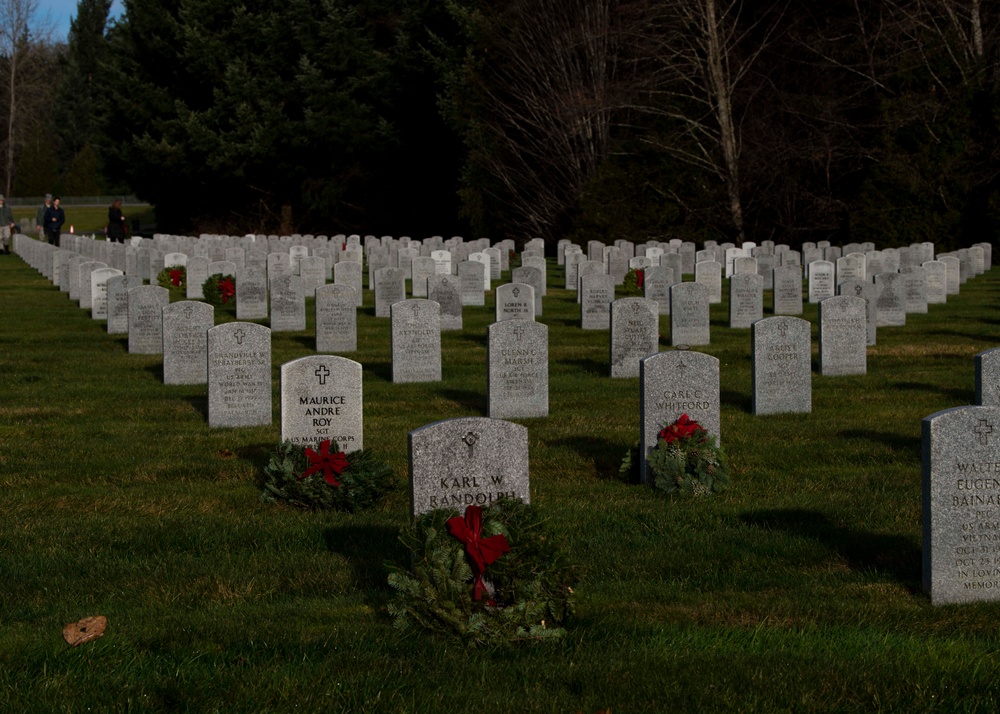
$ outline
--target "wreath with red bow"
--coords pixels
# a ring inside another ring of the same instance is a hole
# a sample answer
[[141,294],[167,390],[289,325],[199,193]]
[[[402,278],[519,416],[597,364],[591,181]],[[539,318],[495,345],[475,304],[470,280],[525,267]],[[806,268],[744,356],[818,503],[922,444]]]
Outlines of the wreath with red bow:
[[236,302],[236,282],[233,276],[216,273],[210,276],[203,284],[202,289],[204,301],[218,308],[235,310]]
[[398,592],[389,609],[399,629],[410,632],[427,630],[448,637],[455,637],[470,644],[505,645],[564,637],[565,625],[571,614],[576,569],[568,564],[557,539],[549,532],[537,509],[516,499],[503,499],[486,508],[471,505],[462,513],[442,508],[416,517],[414,525],[399,536],[411,555],[409,567],[390,566],[389,584]]
[[337,510],[353,512],[370,508],[381,500],[394,486],[394,473],[369,450],[359,450],[348,453],[341,451],[335,442],[325,440],[314,447],[293,444],[285,440],[272,454],[261,478],[261,500],[271,503],[282,502],[304,510]]
[[157,284],[169,290],[186,293],[187,277],[185,266],[172,266],[159,272],[157,276]]
[[684,414],[673,423],[664,425],[658,435],[657,443],[647,456],[647,462],[652,473],[655,477],[655,486],[668,493],[686,495],[707,495],[725,490],[729,486],[728,464],[725,453],[714,437],[696,421]]
[[[665,423],[658,434],[657,443],[647,454],[647,463],[654,486],[670,494],[703,496],[726,490],[730,484],[728,462],[725,452],[714,437],[696,421],[684,414],[672,423]],[[640,447],[637,442],[624,456],[619,474],[624,480],[635,482],[640,480]]]

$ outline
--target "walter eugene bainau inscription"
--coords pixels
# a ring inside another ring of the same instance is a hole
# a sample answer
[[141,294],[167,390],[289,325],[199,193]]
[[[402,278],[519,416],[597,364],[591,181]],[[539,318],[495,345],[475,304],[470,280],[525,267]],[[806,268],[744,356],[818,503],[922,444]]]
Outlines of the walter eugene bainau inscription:
[[922,424],[923,448],[923,587],[936,605],[1000,599],[1000,407],[970,406],[945,410],[926,417]]
[[514,497],[529,503],[528,432],[526,427],[502,420],[483,417],[463,417],[436,422],[409,432],[409,470],[411,490],[411,515],[416,516],[438,508],[448,508],[463,512],[468,505],[486,506],[498,500]]

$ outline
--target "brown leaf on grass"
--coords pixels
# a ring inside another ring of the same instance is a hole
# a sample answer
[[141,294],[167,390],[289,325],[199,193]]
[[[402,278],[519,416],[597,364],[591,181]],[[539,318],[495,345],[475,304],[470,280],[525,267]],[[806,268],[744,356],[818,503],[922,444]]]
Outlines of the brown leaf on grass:
[[233,452],[227,449],[221,449],[217,451],[219,458],[224,459],[229,459],[234,457],[235,455]]
[[85,618],[77,622],[66,625],[62,632],[64,639],[68,642],[70,646],[76,646],[101,637],[105,632],[107,621],[105,616],[96,616]]

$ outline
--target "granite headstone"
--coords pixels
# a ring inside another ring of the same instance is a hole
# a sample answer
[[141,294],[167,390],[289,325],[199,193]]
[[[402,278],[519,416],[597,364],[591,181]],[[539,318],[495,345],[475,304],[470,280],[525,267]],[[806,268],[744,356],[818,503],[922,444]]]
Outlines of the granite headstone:
[[487,506],[496,501],[507,498],[514,498],[530,503],[528,451],[528,431],[526,427],[502,420],[483,417],[463,417],[436,422],[409,432],[409,478],[411,490],[411,515],[417,516],[434,509],[447,508],[462,514],[469,505]]
[[757,321],[751,326],[752,342],[752,413],[759,415],[786,413],[811,413],[812,386],[811,381],[811,327],[808,321],[792,316],[777,316]]
[[341,451],[350,452],[364,448],[363,433],[362,365],[347,358],[330,355],[315,355],[301,358],[282,364],[280,372],[281,415],[281,440],[313,447],[326,439],[335,442]]
[[270,425],[272,421],[271,330],[255,323],[241,322],[230,322],[208,329],[208,418],[210,427],[234,427]]
[[488,329],[488,415],[493,418],[532,418],[548,416],[548,326],[531,320],[509,319],[491,324]]

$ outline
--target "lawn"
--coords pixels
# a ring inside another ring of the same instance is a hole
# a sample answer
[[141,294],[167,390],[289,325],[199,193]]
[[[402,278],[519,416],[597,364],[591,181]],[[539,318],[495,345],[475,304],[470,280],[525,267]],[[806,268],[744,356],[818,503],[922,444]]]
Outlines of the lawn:
[[[492,712],[791,711],[996,711],[1000,697],[1000,604],[933,607],[921,590],[921,421],[927,414],[973,402],[975,353],[1000,345],[1000,269],[975,278],[926,315],[908,315],[906,327],[881,328],[864,377],[814,377],[811,415],[751,416],[750,330],[728,329],[726,303],[712,307],[712,344],[701,349],[721,360],[722,438],[731,462],[732,488],[714,497],[678,501],[618,478],[618,463],[639,434],[639,379],[609,379],[608,333],[579,330],[579,308],[552,260],[543,320],[549,327],[550,415],[518,421],[528,426],[532,498],[583,573],[566,639],[506,650],[468,649],[451,641],[401,635],[392,628],[384,563],[405,561],[398,533],[409,526],[406,432],[442,418],[486,415],[486,333],[495,306],[464,308],[464,330],[442,334],[443,380],[432,384],[391,384],[389,320],[376,317],[370,292],[358,316],[358,352],[346,355],[364,365],[365,443],[395,469],[398,487],[377,510],[358,514],[304,513],[259,501],[258,472],[279,438],[278,367],[315,351],[311,299],[306,332],[273,334],[275,423],[265,428],[208,429],[204,386],[164,386],[160,357],[129,355],[125,336],[112,336],[16,256],[0,256],[0,604],[0,711]],[[97,641],[69,649],[60,636],[63,626],[91,614],[108,617],[107,634]],[[668,318],[661,318],[661,349],[668,349]],[[804,317],[812,321],[815,351],[816,305],[807,305]]]

